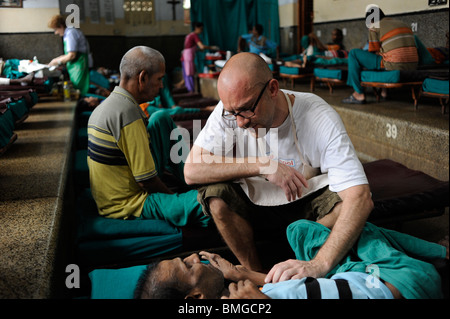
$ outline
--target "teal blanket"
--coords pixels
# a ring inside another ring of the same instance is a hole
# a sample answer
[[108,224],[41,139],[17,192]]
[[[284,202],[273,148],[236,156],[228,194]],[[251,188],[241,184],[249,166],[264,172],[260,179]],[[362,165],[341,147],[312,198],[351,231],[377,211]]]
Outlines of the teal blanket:
[[[434,266],[424,260],[435,258],[445,258],[446,250],[443,246],[425,241],[406,234],[378,227],[367,222],[358,240],[347,256],[326,276],[328,278],[337,273],[344,272],[367,272],[376,271],[381,279],[394,285],[406,299],[442,299],[441,279]],[[307,261],[313,259],[328,237],[330,230],[322,225],[311,221],[300,220],[289,225],[287,232],[288,240],[298,259]]]

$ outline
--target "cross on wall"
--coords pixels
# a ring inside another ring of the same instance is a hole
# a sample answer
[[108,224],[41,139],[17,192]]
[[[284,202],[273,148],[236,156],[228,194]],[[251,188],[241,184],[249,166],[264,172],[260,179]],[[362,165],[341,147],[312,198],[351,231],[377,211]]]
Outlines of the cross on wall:
[[173,21],[176,21],[176,5],[181,3],[181,1],[171,0],[172,1],[167,1],[167,3],[172,5],[172,11],[173,17]]

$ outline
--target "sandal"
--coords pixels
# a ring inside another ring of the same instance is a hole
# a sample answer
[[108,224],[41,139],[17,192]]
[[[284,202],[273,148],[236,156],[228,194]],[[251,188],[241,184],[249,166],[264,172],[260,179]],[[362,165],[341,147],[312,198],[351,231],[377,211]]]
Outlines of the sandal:
[[343,103],[350,104],[365,104],[366,102],[365,98],[364,100],[358,100],[352,95],[349,96],[349,97],[342,100]]

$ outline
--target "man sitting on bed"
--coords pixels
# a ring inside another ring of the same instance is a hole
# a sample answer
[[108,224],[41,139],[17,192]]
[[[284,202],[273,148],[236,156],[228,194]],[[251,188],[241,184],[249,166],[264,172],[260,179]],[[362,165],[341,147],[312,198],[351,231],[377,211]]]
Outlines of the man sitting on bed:
[[[358,241],[348,255],[324,278],[300,277],[296,275],[296,269],[303,261],[313,258],[330,233],[329,229],[318,223],[304,220],[300,220],[288,226],[287,235],[291,246],[296,254],[297,260],[291,260],[275,265],[267,275],[249,270],[242,266],[235,266],[218,255],[205,252],[194,254],[184,259],[177,258],[156,263],[148,267],[139,282],[135,294],[135,298],[166,299],[181,299],[185,298],[204,299],[226,298],[235,299],[340,299],[344,298],[355,299],[396,299],[405,298],[409,299],[442,298],[440,277],[433,265],[410,256],[423,259],[442,258],[448,259],[448,237],[446,247],[391,230],[380,228],[367,222]],[[227,290],[225,280],[232,281]],[[209,264],[202,263],[200,258],[207,260]]]
[[[343,103],[356,104],[362,104],[366,103],[364,90],[360,83],[362,69],[377,70],[413,70],[417,69],[419,59],[417,47],[411,27],[402,21],[390,18],[386,18],[384,12],[375,4],[371,4],[366,7],[366,25],[369,29],[369,52],[359,49],[355,49],[351,50],[348,58],[348,72],[347,85],[353,87],[354,91],[350,96],[342,101]],[[382,98],[386,98],[387,94],[384,88],[381,93]]]
[[128,51],[123,57],[120,64],[121,82],[102,103],[93,111],[88,123],[88,161],[91,190],[101,216],[118,219],[157,219],[164,220],[174,226],[196,225],[207,227],[210,219],[203,214],[201,205],[197,202],[197,190],[192,190],[182,193],[175,193],[160,179],[166,169],[179,179],[180,185],[184,184],[183,163],[172,160],[171,152],[174,140],[168,138],[176,127],[169,115],[164,112],[155,112],[148,120],[139,105],[156,97],[163,85],[162,80],[165,74],[165,60],[161,53],[149,47],[137,46]]

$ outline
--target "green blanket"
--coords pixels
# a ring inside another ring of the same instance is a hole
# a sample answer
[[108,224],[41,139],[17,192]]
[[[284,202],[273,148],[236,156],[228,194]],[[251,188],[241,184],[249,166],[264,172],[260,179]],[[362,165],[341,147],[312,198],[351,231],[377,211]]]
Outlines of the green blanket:
[[[424,260],[435,258],[445,258],[446,250],[443,246],[425,241],[406,234],[378,227],[367,222],[358,240],[347,256],[326,276],[328,278],[337,273],[351,271],[369,273],[375,269],[381,279],[394,285],[406,299],[437,299],[442,298],[441,279],[434,266]],[[311,221],[301,220],[289,225],[287,232],[287,236],[291,246],[299,260],[312,260],[328,237],[330,230],[322,225]]]

